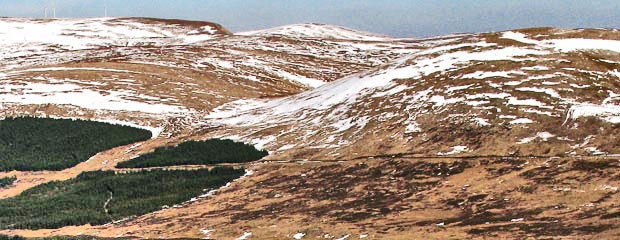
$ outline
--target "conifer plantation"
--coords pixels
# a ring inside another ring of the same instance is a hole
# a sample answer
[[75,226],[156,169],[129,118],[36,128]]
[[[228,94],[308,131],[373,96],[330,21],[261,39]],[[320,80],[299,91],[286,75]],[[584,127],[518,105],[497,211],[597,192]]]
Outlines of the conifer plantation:
[[178,204],[200,195],[206,191],[220,187],[244,174],[245,169],[226,167],[216,167],[210,170],[206,169],[196,170],[178,170],[172,171],[162,170],[144,171],[122,174],[117,174],[113,171],[84,172],[74,179],[43,184],[25,191],[17,197],[0,200],[0,229],[48,229],[74,225],[82,225],[86,224],[99,225],[132,216],[137,216],[158,210],[164,206]]
[[16,181],[16,177],[12,176],[14,177],[8,177],[0,178],[0,188],[6,187],[11,185]]
[[263,150],[261,151],[250,145],[229,140],[215,139],[211,139],[204,141],[192,141],[184,142],[176,146],[161,147],[151,153],[145,154],[131,160],[117,164],[118,168],[141,168],[167,166],[186,165],[204,165],[224,163],[240,163],[258,160],[269,154]]
[[26,171],[55,170],[61,170],[72,167],[88,159],[99,152],[119,146],[125,145],[151,138],[151,131],[125,126],[114,125],[106,123],[81,120],[20,117],[18,118],[8,118],[0,121],[0,172],[13,170]]
[[[113,171],[84,172],[74,179],[46,183],[27,190],[15,197],[0,200],[0,229],[46,229],[85,224],[99,225],[132,216],[137,216],[158,210],[164,206],[178,204],[200,195],[206,190],[218,188],[244,174],[245,169],[228,167],[216,167],[212,169],[190,170],[148,170],[119,174]],[[20,117],[0,120],[0,171],[18,170],[22,171],[61,170],[74,166],[100,152],[112,148],[151,138],[151,131],[124,126],[119,126],[106,123],[78,120]],[[211,139],[204,141],[188,141],[175,146],[158,148],[153,152],[120,164],[119,167],[142,168],[148,167],[199,164],[236,163],[257,160],[267,155],[267,151],[260,151],[252,146],[228,140]],[[0,178],[0,188],[14,184],[15,177]],[[0,235],[0,240],[15,238]]]

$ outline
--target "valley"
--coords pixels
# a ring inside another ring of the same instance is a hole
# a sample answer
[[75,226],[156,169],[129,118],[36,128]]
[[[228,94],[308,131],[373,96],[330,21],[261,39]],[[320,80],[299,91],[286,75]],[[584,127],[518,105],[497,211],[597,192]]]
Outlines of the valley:
[[[245,174],[245,170],[241,167],[229,166],[205,166],[220,160],[229,163],[257,160],[268,154],[264,151],[259,151],[251,146],[227,140],[210,139],[206,141],[188,141],[175,146],[159,148],[152,152],[130,160],[132,170],[84,171],[72,179],[40,182],[14,196],[0,200],[0,229],[34,229],[57,228],[75,225],[100,225],[114,222],[195,200]],[[73,168],[81,163],[90,161],[89,157],[98,152],[123,145],[131,145],[131,149],[141,144],[136,142],[151,139],[152,135],[150,131],[127,126],[81,120],[20,117],[0,120],[0,134],[2,141],[0,154],[4,170],[19,170],[23,172],[60,171]],[[0,188],[10,189],[20,185],[24,176],[17,175],[0,178]],[[168,168],[153,169],[141,166],[146,160],[150,164],[161,163]],[[188,166],[191,160],[199,160],[192,166]]]
[[[423,38],[396,38],[323,24],[299,24],[235,34],[216,23],[142,18],[115,18],[47,20],[0,18],[0,60],[0,117],[7,122],[17,119],[52,118],[59,122],[93,122],[132,133],[123,138],[106,128],[79,135],[92,127],[59,126],[66,131],[39,131],[43,142],[38,149],[55,146],[54,139],[73,136],[79,144],[108,140],[118,141],[89,151],[78,144],[70,145],[85,152],[75,159],[59,154],[55,161],[64,164],[21,166],[48,151],[22,151],[28,157],[0,159],[0,234],[28,237],[77,236],[129,239],[399,239],[612,238],[619,235],[620,140],[620,32],[615,29],[581,29],[535,28]],[[42,214],[55,214],[42,206],[63,211],[63,206],[79,207],[77,203],[60,201],[92,198],[87,212],[70,221],[36,222]],[[45,37],[29,37],[41,27],[50,28]],[[126,193],[137,186],[153,189],[136,195]],[[18,129],[0,122],[0,135]],[[0,157],[7,145],[4,135],[0,140]],[[213,181],[213,171],[230,171]]]

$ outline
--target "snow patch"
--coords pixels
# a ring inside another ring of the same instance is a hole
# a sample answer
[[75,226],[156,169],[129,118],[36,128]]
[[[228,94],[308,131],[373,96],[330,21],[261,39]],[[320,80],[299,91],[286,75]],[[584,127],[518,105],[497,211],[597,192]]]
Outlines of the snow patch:
[[447,99],[443,96],[439,96],[435,95],[437,96],[432,96],[430,99],[430,101],[435,103],[434,106],[437,107],[443,106],[449,104],[454,104],[462,101],[466,99],[462,98],[453,98]]
[[510,105],[529,106],[545,107],[545,104],[537,100],[533,99],[527,99],[521,100],[514,97],[510,97],[507,104]]
[[517,144],[523,144],[531,142],[537,138],[538,137],[526,137],[528,138],[523,138],[518,141]]
[[468,74],[463,75],[462,78],[467,79],[483,79],[497,77],[508,78],[512,78],[511,74],[512,75],[525,75],[525,73],[520,71],[504,71],[492,72],[476,71],[476,72]]
[[280,147],[277,151],[283,151],[291,149],[295,147],[297,145],[295,144],[286,144],[288,145],[284,145]]
[[304,233],[297,233],[293,235],[293,238],[298,240],[303,238],[306,234]]
[[417,133],[422,131],[421,127],[420,126],[417,122],[412,121],[407,125],[406,124],[405,132],[403,133],[407,134],[412,133]]
[[550,68],[546,66],[535,66],[531,67],[523,67],[520,69],[527,71],[545,71],[550,70]]
[[620,52],[620,41],[616,40],[590,39],[555,39],[544,41],[548,44],[550,44],[556,49],[563,52],[567,52],[579,50],[605,50],[617,52]]
[[584,117],[593,116],[597,117],[611,123],[620,123],[620,105],[604,104],[599,105],[587,103],[579,103],[570,107],[569,112],[566,119],[576,119],[580,117]]
[[211,239],[210,235],[216,230],[210,229],[201,229],[200,231],[204,236],[203,240],[204,239]]
[[451,155],[460,153],[468,151],[468,147],[466,146],[453,146],[451,151],[443,153],[440,152],[436,154],[442,156],[448,155]]
[[254,147],[260,150],[264,150],[267,144],[274,142],[277,138],[276,136],[266,136],[268,137],[255,139],[250,140],[251,144],[255,146]]
[[538,138],[543,139],[541,140],[546,141],[550,138],[555,137],[555,135],[548,132],[539,132],[533,137],[529,137],[521,139],[517,144],[523,144],[528,143]]
[[474,85],[475,84],[468,84],[470,85],[458,86],[448,87],[445,92],[448,93],[452,93],[450,92],[457,91],[467,89]]
[[350,234],[348,234],[340,238],[334,240],[345,240],[349,238],[350,236]]
[[[175,106],[159,103],[149,103],[158,98],[144,95],[139,95],[132,91],[123,90],[114,91],[110,90],[102,92],[84,88],[78,85],[66,83],[62,84],[53,84],[43,83],[27,82],[22,85],[10,84],[0,84],[0,102],[5,102],[25,104],[47,104],[70,105],[76,106],[88,109],[101,110],[142,112],[156,114],[163,114],[186,113],[191,112],[187,109],[180,106]],[[126,99],[133,98],[144,99],[145,103]]]
[[474,121],[480,126],[489,126],[491,125],[488,121],[487,119],[476,117],[478,118],[474,118]]
[[535,45],[539,44],[539,41],[527,38],[527,35],[526,35],[522,33],[510,31],[506,31],[508,32],[504,32],[500,38],[507,39],[509,39],[524,43],[528,44],[532,44]]
[[511,39],[524,43],[528,44],[537,45],[538,47],[549,48],[553,48],[558,51],[563,52],[568,52],[580,50],[606,50],[611,51],[620,52],[620,41],[616,40],[594,39],[574,38],[545,40],[541,41],[536,40],[527,38],[525,34],[514,32],[504,32],[502,38]]
[[509,124],[528,124],[533,123],[533,121],[527,118],[519,118],[509,122]]
[[246,240],[253,234],[250,232],[244,232],[243,235],[235,239],[238,240]]
[[606,153],[607,152],[603,152],[599,150],[595,147],[586,147],[585,150],[590,152],[593,155],[605,155]]

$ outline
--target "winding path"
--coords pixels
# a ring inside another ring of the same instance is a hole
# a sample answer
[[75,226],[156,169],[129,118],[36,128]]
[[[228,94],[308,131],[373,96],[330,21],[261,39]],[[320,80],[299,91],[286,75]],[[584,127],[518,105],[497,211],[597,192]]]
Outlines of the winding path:
[[113,198],[113,192],[109,190],[108,191],[110,195],[108,199],[106,201],[103,206],[104,211],[108,217],[112,220],[113,220],[112,216],[109,213],[109,209],[107,208],[109,204]]

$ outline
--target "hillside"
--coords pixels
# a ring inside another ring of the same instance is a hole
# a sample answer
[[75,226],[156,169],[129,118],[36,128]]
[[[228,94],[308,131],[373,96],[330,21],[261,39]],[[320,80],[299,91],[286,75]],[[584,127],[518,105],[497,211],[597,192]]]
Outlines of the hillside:
[[[170,119],[180,118],[187,122],[191,122],[218,106],[231,101],[243,99],[270,98],[292,95],[362,70],[366,70],[398,58],[418,46],[403,42],[354,42],[322,41],[282,36],[278,37],[240,36],[226,35],[228,31],[212,23],[148,19],[109,19],[55,20],[0,19],[0,23],[8,26],[5,34],[12,35],[0,47],[6,55],[0,66],[0,84],[0,100],[5,114],[14,115],[38,112],[62,116],[125,120],[163,128]],[[33,38],[31,42],[24,37],[43,28],[50,28],[50,38]],[[118,39],[131,39],[132,45]],[[192,41],[187,40],[187,36],[192,36]],[[175,127],[166,127],[172,131]]]
[[235,33],[235,35],[252,36],[281,36],[303,38],[331,39],[338,40],[361,41],[388,41],[392,39],[390,37],[381,35],[347,28],[338,26],[324,24],[310,23],[304,24],[295,24],[261,30]]
[[564,156],[618,154],[617,135],[620,112],[618,106],[619,57],[620,42],[615,40],[620,34],[614,31],[593,30],[525,29],[524,30],[472,35],[452,38],[440,43],[419,43],[428,47],[377,68],[352,75],[303,93],[282,99],[235,102],[222,106],[209,116],[215,123],[231,126],[232,130],[221,134],[247,141],[265,142],[267,148],[281,154],[272,157],[344,159],[379,154],[459,155],[501,155],[520,156],[531,155]]
[[[90,119],[151,129],[155,137],[145,142],[109,149],[72,168],[61,171],[0,172],[0,179],[16,176],[17,180],[0,190],[0,198],[10,198],[46,182],[74,180],[81,172],[102,170],[135,171],[117,168],[117,164],[181,142],[214,138],[234,139],[267,150],[270,154],[260,161],[238,164],[249,171],[243,177],[191,201],[172,207],[101,226],[84,225],[41,230],[13,229],[0,232],[35,237],[58,235],[89,235],[102,237],[252,239],[405,239],[566,237],[571,238],[609,238],[618,235],[618,178],[620,103],[620,31],[612,29],[576,29],[536,28],[486,33],[464,34],[422,39],[400,39],[323,24],[300,24],[233,34],[218,24],[178,20],[124,18],[42,20],[0,18],[0,50],[0,118],[26,115]],[[213,166],[176,166],[181,169]]]

